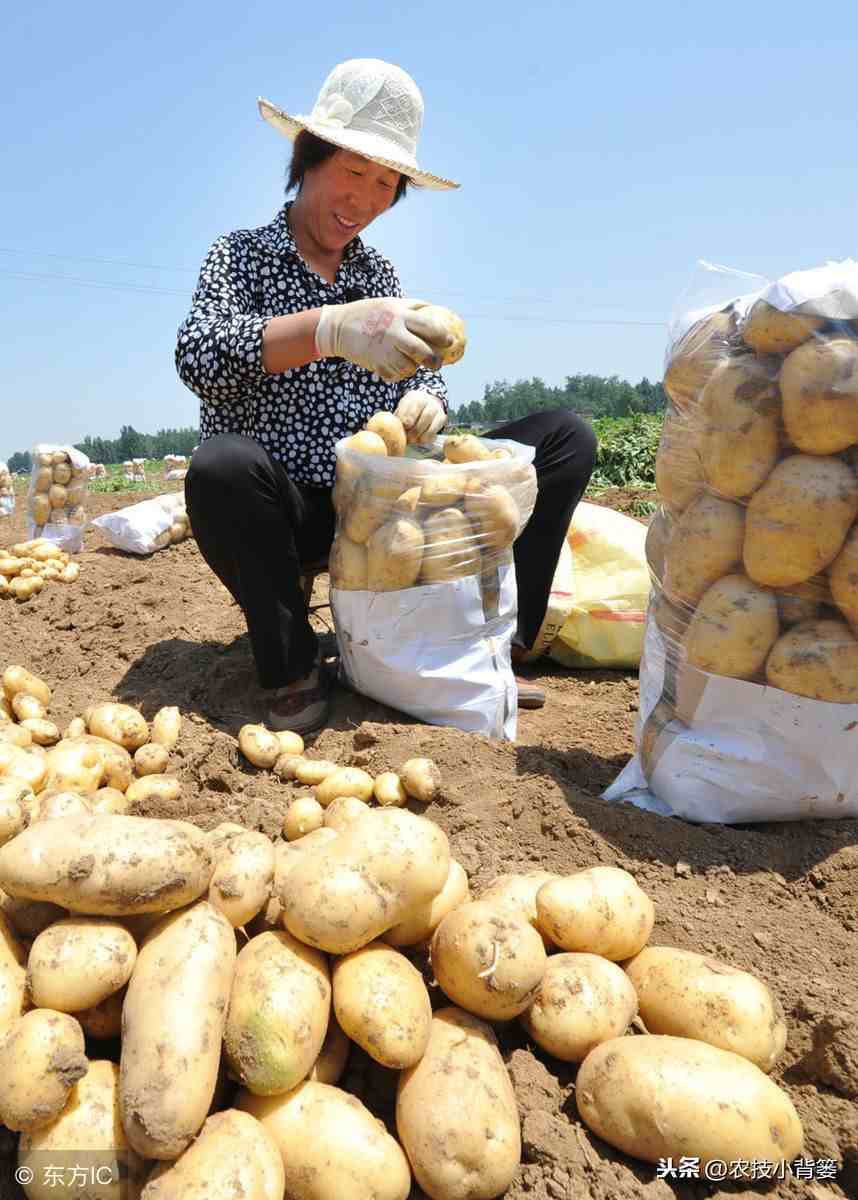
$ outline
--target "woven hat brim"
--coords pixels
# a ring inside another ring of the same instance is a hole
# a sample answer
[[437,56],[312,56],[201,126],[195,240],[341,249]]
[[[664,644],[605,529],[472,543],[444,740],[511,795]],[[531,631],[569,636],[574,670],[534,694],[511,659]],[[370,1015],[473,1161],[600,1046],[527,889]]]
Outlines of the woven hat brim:
[[348,137],[349,131],[344,128],[340,131],[317,125],[310,121],[289,115],[263,98],[258,98],[259,112],[266,121],[279,132],[293,140],[304,130],[340,148],[360,154],[378,164],[405,175],[416,185],[432,190],[446,190],[459,188],[460,184],[394,159],[368,152],[355,145]]

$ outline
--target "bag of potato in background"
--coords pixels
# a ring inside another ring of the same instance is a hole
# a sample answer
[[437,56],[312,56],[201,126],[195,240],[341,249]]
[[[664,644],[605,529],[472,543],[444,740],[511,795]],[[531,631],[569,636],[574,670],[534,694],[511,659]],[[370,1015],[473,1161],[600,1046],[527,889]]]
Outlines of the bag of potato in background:
[[0,518],[13,515],[15,510],[15,498],[13,480],[6,463],[0,460]]
[[90,524],[100,529],[115,548],[131,553],[148,555],[183,541],[192,535],[185,505],[185,497],[181,491],[155,497],[96,518]]
[[60,546],[69,553],[78,553],[82,547],[84,527],[86,523],[85,503],[88,492],[90,462],[87,456],[72,446],[39,444],[32,450],[32,466],[28,500],[28,527],[30,539],[43,538]]
[[430,446],[406,446],[404,431],[393,414],[376,414],[366,431],[337,443],[337,476],[333,499],[337,514],[337,530],[330,557],[331,600],[344,674],[355,690],[428,722],[513,739],[516,731],[517,693],[509,655],[517,617],[517,595],[511,547],[532,513],[537,490],[532,448],[501,439],[483,441],[472,436],[439,438]]
[[[731,823],[858,815],[858,494],[858,263],[851,260],[801,272],[696,311],[674,324],[664,381],[670,402],[658,455],[657,478],[662,505],[647,534],[647,553],[653,584],[642,667],[637,756],[604,795],[698,821]],[[747,287],[747,279],[711,268],[709,286]]]

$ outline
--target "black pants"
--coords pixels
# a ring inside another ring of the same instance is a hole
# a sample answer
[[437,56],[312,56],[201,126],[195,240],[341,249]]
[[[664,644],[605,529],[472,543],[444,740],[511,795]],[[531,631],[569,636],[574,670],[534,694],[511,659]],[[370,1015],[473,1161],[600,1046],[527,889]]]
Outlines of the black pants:
[[[301,564],[325,558],[334,537],[335,517],[329,490],[292,482],[282,465],[254,440],[230,433],[206,439],[194,454],[185,484],[188,512],[201,554],[244,611],[260,684],[264,688],[279,687],[308,675],[317,654],[317,639],[310,625],[299,581]],[[544,618],[553,575],[572,514],[589,481],[595,459],[596,439],[588,423],[566,409],[534,414],[493,431],[489,437],[511,439],[534,447],[538,490],[533,516],[513,547],[519,594],[518,639],[527,647],[533,643]]]

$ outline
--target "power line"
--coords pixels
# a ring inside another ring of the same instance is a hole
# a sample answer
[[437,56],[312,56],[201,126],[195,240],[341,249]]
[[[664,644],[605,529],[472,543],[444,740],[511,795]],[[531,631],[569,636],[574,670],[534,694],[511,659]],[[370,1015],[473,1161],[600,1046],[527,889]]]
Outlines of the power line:
[[0,247],[0,253],[41,258],[50,258],[73,262],[83,262],[104,264],[158,271],[188,273],[195,274],[195,268],[185,267],[165,266],[99,257],[88,257],[64,255],[50,252],[36,251],[27,251],[5,247]]

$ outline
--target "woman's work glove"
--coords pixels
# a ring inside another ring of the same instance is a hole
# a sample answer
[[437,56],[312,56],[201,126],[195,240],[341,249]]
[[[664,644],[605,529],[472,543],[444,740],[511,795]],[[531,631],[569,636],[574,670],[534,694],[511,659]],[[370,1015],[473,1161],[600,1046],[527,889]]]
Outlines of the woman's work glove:
[[447,415],[442,402],[434,394],[422,389],[413,389],[404,394],[396,410],[396,414],[404,426],[409,442],[422,442],[429,441],[446,425]]
[[428,302],[388,297],[322,307],[315,337],[317,351],[321,357],[342,357],[377,374],[387,382],[395,382],[409,377],[421,364],[436,370],[441,366],[441,351],[451,344],[452,338],[438,319],[422,311],[429,308]]

